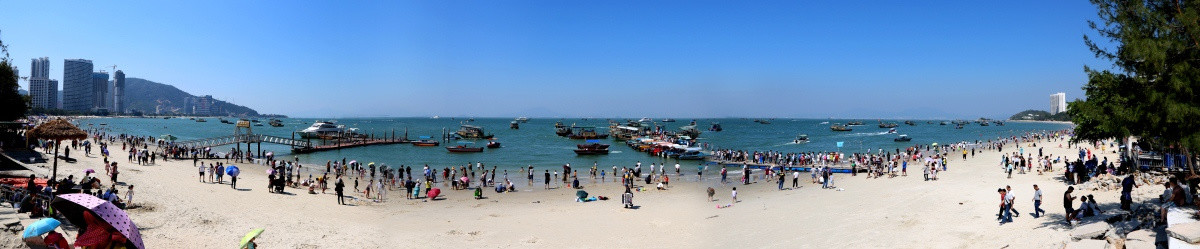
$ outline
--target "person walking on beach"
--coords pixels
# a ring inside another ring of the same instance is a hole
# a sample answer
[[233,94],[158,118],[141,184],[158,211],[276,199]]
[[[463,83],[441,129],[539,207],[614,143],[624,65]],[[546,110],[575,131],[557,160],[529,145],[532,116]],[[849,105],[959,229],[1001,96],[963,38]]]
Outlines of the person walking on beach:
[[794,189],[799,187],[798,182],[798,180],[800,176],[800,171],[796,170],[794,172],[793,170],[792,187]]
[[344,189],[345,185],[341,177],[339,176],[337,181],[335,185],[335,191],[337,196],[337,200],[339,205],[345,205],[344,198]]
[[199,177],[200,182],[205,182],[205,170],[206,166],[202,164],[198,167],[198,171]]
[[1015,200],[1015,195],[1012,190],[1010,185],[1005,187],[1006,193],[1006,197],[1007,207],[1013,214],[1013,216],[1019,217],[1019,211],[1014,208]]
[[544,170],[544,181],[545,189],[550,189],[550,186],[551,176],[549,172],[549,170]]
[[738,202],[737,197],[737,192],[736,187],[733,187],[731,193],[732,200],[731,205],[732,203],[736,203]]
[[1034,184],[1033,187],[1035,191],[1033,200],[1034,202],[1035,211],[1033,214],[1034,218],[1038,218],[1046,212],[1040,208],[1040,206],[1042,202],[1042,192],[1039,188],[1038,185]]
[[726,168],[722,167],[720,173],[721,177],[721,181],[722,185],[723,185],[727,183],[727,175],[728,173]]
[[231,188],[236,189],[237,176],[231,175]]
[[1000,208],[1002,214],[1000,217],[1000,223],[1002,224],[1012,222],[1011,209],[1008,208],[1008,192],[1003,188],[999,188],[998,192],[1001,198]]

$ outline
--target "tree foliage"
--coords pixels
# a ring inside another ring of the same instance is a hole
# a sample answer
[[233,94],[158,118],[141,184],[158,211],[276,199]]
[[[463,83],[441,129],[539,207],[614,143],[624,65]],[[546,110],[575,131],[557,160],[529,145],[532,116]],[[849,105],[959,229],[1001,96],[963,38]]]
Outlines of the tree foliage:
[[10,121],[23,118],[28,108],[28,104],[25,98],[18,93],[18,77],[12,67],[13,65],[7,50],[7,46],[0,40],[0,71],[0,121]]
[[[1085,44],[1096,56],[1113,62],[1113,70],[1096,70],[1085,66],[1089,80],[1083,88],[1087,99],[1070,102],[1068,112],[1076,126],[1077,139],[1090,140],[1136,136],[1158,140],[1163,143],[1193,150],[1200,148],[1200,95],[1200,44],[1200,2],[1176,0],[1090,0],[1098,9],[1099,22],[1089,21],[1089,25],[1104,40],[1096,40],[1084,35]],[[1110,46],[1097,41],[1105,41]]]

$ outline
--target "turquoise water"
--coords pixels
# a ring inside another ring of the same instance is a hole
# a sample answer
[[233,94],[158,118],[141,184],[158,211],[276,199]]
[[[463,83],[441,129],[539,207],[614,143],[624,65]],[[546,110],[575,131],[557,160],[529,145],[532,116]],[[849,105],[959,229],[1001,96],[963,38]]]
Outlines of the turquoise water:
[[[697,142],[710,144],[714,147],[754,151],[804,152],[819,151],[837,151],[836,142],[844,142],[843,152],[861,152],[867,149],[890,149],[906,147],[917,143],[924,144],[995,139],[1002,136],[1019,136],[1027,132],[1069,129],[1069,124],[1044,123],[1007,122],[1005,126],[969,124],[962,129],[954,129],[954,125],[938,125],[940,120],[917,121],[917,126],[904,125],[902,120],[883,120],[898,123],[898,134],[906,134],[913,138],[912,142],[902,143],[894,142],[895,134],[885,134],[888,129],[877,128],[875,120],[860,120],[866,125],[853,127],[851,132],[834,132],[821,122],[845,123],[850,120],[802,119],[773,119],[770,124],[759,124],[750,119],[701,119],[696,121],[698,128],[705,130]],[[301,161],[314,163],[343,159],[399,165],[419,166],[425,164],[438,167],[478,162],[503,168],[560,166],[568,162],[577,168],[597,163],[605,168],[613,166],[630,166],[639,161],[647,164],[652,162],[674,164],[676,160],[651,157],[644,153],[634,151],[623,143],[607,139],[602,142],[612,144],[610,155],[578,156],[572,151],[581,140],[573,140],[555,135],[553,123],[561,119],[537,118],[521,124],[519,130],[508,129],[512,118],[479,118],[470,124],[484,127],[488,133],[494,133],[503,148],[487,149],[481,153],[449,153],[442,147],[417,147],[407,144],[383,145],[292,155],[288,146],[263,143],[263,151],[275,151],[277,157],[298,157]],[[234,125],[221,123],[215,118],[209,118],[207,123],[198,123],[188,119],[136,118],[102,118],[77,121],[81,128],[105,127],[111,134],[123,133],[142,136],[157,136],[169,134],[179,137],[179,141],[230,135],[234,132]],[[336,120],[340,123],[379,136],[390,136],[392,131],[402,137],[406,128],[410,139],[426,136],[439,137],[443,128],[457,130],[462,118],[353,118]],[[285,127],[257,126],[252,129],[256,133],[290,138],[292,132],[306,128],[318,119],[303,118],[299,119],[283,119]],[[566,125],[594,126],[607,133],[608,119],[562,119]],[[671,129],[686,125],[691,119],[677,118],[678,122],[660,123]],[[801,144],[791,143],[798,134],[807,134],[812,142]],[[712,122],[719,122],[725,129],[721,132],[706,131]],[[214,151],[228,151],[233,145],[214,148]],[[696,165],[699,161],[682,161],[682,165]],[[480,141],[475,145],[483,146],[485,142]]]

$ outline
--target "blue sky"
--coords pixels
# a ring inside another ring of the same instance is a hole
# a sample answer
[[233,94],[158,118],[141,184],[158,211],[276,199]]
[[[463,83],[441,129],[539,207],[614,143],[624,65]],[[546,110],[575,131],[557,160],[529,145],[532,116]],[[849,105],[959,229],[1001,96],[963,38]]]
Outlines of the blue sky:
[[51,77],[61,80],[63,58],[93,59],[99,69],[115,64],[129,76],[170,84],[196,95],[207,94],[266,112],[305,117],[405,116],[752,117],[962,118],[1007,116],[1025,109],[1049,109],[1049,94],[1065,91],[1070,99],[1082,97],[1083,65],[1110,69],[1110,63],[1095,59],[1083,44],[1082,35],[1091,33],[1085,20],[1095,19],[1095,9],[1085,0],[1060,1],[408,1],[355,3],[312,1],[99,1],[5,1],[0,4],[0,34],[22,74],[27,76],[30,58],[48,56],[52,60]]

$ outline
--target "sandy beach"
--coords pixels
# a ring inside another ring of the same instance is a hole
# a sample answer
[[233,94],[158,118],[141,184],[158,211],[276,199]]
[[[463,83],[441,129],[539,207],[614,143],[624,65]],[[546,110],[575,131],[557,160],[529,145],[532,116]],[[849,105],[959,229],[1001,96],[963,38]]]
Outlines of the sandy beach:
[[[672,179],[669,190],[648,190],[634,193],[636,209],[622,209],[620,194],[624,188],[609,175],[607,183],[581,176],[581,182],[590,194],[606,196],[611,200],[582,203],[574,202],[574,188],[543,189],[539,184],[529,188],[520,173],[510,172],[519,192],[499,193],[485,189],[485,199],[475,200],[470,190],[452,190],[444,183],[437,183],[444,196],[434,201],[405,199],[402,191],[390,191],[385,202],[365,201],[358,192],[350,205],[337,205],[332,188],[324,194],[308,194],[306,189],[288,188],[285,194],[267,193],[265,166],[234,163],[244,169],[236,190],[226,184],[200,183],[191,161],[161,161],[145,166],[124,162],[124,152],[113,151],[122,166],[121,182],[136,185],[135,207],[127,211],[139,226],[148,248],[198,248],[235,247],[239,238],[254,227],[267,229],[258,242],[261,246],[276,248],[439,248],[453,247],[719,248],[1058,248],[1071,239],[1062,217],[1062,193],[1067,187],[1061,180],[1061,170],[1052,174],[1015,174],[1011,180],[999,169],[1000,153],[992,149],[964,160],[952,152],[948,171],[939,174],[939,181],[923,181],[919,167],[910,168],[909,176],[875,179],[838,173],[835,177],[836,191],[810,183],[808,173],[802,173],[800,188],[780,191],[774,181],[722,186],[712,175],[718,170],[711,168],[704,182],[697,182],[693,171]],[[1023,212],[1013,223],[1000,225],[995,218],[999,198],[994,189],[1010,184],[1018,197],[1015,208]],[[94,154],[73,163],[60,162],[60,173],[79,176],[85,168],[101,168],[101,159]],[[1032,219],[1032,184],[1043,187],[1046,216]],[[1081,191],[1077,195],[1095,194],[1105,208],[1115,209],[1119,192]],[[1073,157],[1075,149],[1059,148],[1057,143],[1039,143],[1049,155]],[[1145,186],[1136,192],[1135,201],[1153,197],[1162,186]],[[739,202],[728,208],[715,208],[730,203],[730,188],[738,186]],[[716,202],[707,202],[705,188],[716,188]],[[1116,158],[1112,150],[1097,155]],[[347,192],[353,191],[352,180],[347,180]],[[791,187],[790,176],[784,187]]]

